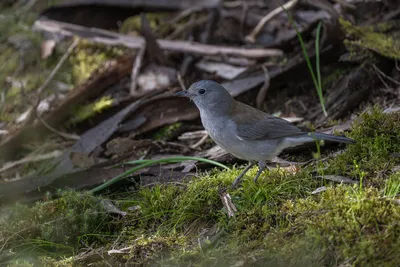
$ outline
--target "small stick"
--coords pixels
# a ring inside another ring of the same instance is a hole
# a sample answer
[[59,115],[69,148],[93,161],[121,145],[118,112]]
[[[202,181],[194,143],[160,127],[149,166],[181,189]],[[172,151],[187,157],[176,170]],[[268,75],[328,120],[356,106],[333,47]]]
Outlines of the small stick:
[[334,0],[334,2],[336,2],[343,7],[344,7],[354,10],[358,8],[353,4],[347,2],[343,0]]
[[140,69],[142,65],[143,59],[145,53],[146,47],[144,44],[142,47],[137,50],[137,52],[133,66],[132,72],[131,75],[131,81],[130,94],[133,96],[137,94],[137,77],[139,73]]
[[222,202],[224,207],[226,208],[228,215],[228,217],[233,217],[237,211],[237,209],[231,200],[229,193],[227,193],[225,189],[220,189],[219,192],[219,196]]
[[387,75],[382,71],[374,64],[372,64],[372,65],[375,70],[376,71],[384,77],[390,81],[396,84],[396,85],[400,85],[400,82]]
[[58,157],[62,155],[62,152],[57,150],[56,150],[49,153],[38,155],[28,156],[20,160],[9,162],[3,165],[0,170],[0,173],[2,173],[6,171],[19,165],[26,164],[32,162],[34,162],[46,160]]
[[43,119],[39,113],[37,109],[38,108],[34,109],[36,113],[36,116],[43,125],[50,131],[60,136],[65,139],[69,140],[73,140],[76,141],[80,139],[80,138],[78,135],[66,133],[59,131],[55,129],[51,126],[45,121]]
[[396,58],[395,63],[395,65],[397,70],[400,71],[400,67],[398,65],[398,61]]
[[277,8],[273,10],[260,20],[259,22],[250,34],[245,37],[245,40],[250,43],[255,43],[256,38],[264,27],[266,23],[281,13],[285,10],[288,10],[294,7],[299,1],[300,0],[291,0],[282,6],[278,7]]
[[261,65],[262,70],[263,69],[265,77],[265,81],[263,86],[260,89],[257,95],[256,102],[256,107],[259,109],[261,109],[263,101],[264,101],[268,90],[270,85],[270,78],[269,73],[267,69],[264,65]]
[[72,44],[69,47],[66,52],[59,61],[55,67],[47,78],[41,86],[37,89],[37,93],[38,97],[36,102],[32,108],[30,109],[29,114],[28,114],[24,125],[27,125],[32,122],[35,116],[38,105],[39,107],[41,95],[44,90],[49,84],[53,79],[55,75],[59,70],[63,64],[71,54],[80,41],[76,38]]
[[183,91],[186,91],[187,89],[184,83],[181,75],[180,72],[178,72],[177,77],[178,83],[179,81],[180,86]]
[[79,42],[79,39],[76,38],[72,44],[69,47],[66,52],[59,61],[55,67],[45,81],[37,90],[40,95],[42,92],[48,85],[52,80],[63,64],[65,62]]
[[208,133],[206,133],[200,140],[191,146],[189,147],[193,149],[194,149],[198,147],[204,143],[207,139],[208,137]]

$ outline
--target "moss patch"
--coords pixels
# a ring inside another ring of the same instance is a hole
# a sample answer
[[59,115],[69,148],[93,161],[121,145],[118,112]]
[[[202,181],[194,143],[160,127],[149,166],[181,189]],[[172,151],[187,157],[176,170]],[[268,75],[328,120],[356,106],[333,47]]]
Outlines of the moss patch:
[[361,180],[371,185],[375,185],[379,186],[383,185],[386,178],[385,173],[392,169],[395,165],[400,163],[400,159],[392,156],[392,153],[400,152],[400,113],[385,114],[378,108],[374,108],[360,116],[360,119],[354,123],[351,133],[348,136],[356,140],[356,144],[348,146],[345,152],[326,164],[327,169],[326,173],[342,175],[350,177],[354,179]]
[[[348,135],[358,141],[356,145],[348,146],[342,154],[324,163],[325,173],[336,173],[365,181],[362,185],[336,185],[316,178],[315,166],[307,166],[294,174],[278,168],[264,173],[256,184],[251,180],[258,168],[250,169],[239,189],[231,190],[229,186],[242,169],[234,168],[230,171],[211,170],[206,176],[193,178],[190,182],[174,185],[158,185],[148,188],[141,188],[136,192],[113,197],[118,206],[129,214],[118,221],[118,227],[110,228],[112,217],[100,212],[97,198],[87,194],[68,193],[58,200],[38,204],[32,207],[17,206],[18,216],[10,217],[1,222],[0,226],[6,225],[8,230],[0,234],[2,242],[10,237],[5,246],[17,251],[27,246],[44,248],[48,251],[60,251],[66,255],[77,254],[79,249],[90,243],[93,248],[98,248],[105,252],[111,249],[130,248],[125,254],[113,256],[114,261],[142,266],[336,266],[347,263],[356,266],[395,266],[400,259],[400,206],[397,201],[400,190],[400,173],[391,171],[399,163],[389,154],[400,150],[398,114],[386,114],[375,107],[361,116]],[[238,211],[233,218],[229,218],[219,196],[221,189],[227,189]],[[46,259],[62,266],[56,255],[51,254]],[[318,194],[311,193],[324,185],[327,190]],[[69,262],[80,263],[73,258],[68,258]],[[56,220],[61,220],[56,226],[51,224]],[[26,240],[35,240],[34,246]],[[19,232],[17,237],[9,233]]]
[[105,45],[99,44],[94,44],[87,41],[81,41],[75,51],[71,56],[69,61],[71,65],[72,69],[72,83],[77,84],[82,82],[88,78],[98,69],[102,66],[102,64],[108,60],[115,58],[122,55],[126,49],[117,47],[110,47]]
[[49,254],[55,256],[73,254],[83,241],[88,244],[94,241],[98,242],[104,241],[109,233],[111,228],[111,217],[104,210],[100,204],[100,199],[86,193],[65,192],[59,199],[38,203],[31,207],[24,205],[17,205],[7,212],[2,212],[2,217],[0,217],[0,241],[2,250],[7,249],[21,254],[22,257],[32,254]]
[[93,103],[78,107],[75,111],[72,111],[72,116],[68,121],[69,124],[73,124],[81,122],[103,111],[112,106],[114,100],[107,96],[105,96]]
[[[350,22],[343,19],[340,19],[339,21],[342,27],[348,38],[344,42],[349,51],[357,52],[356,51],[364,50],[364,52],[371,51],[375,52],[386,57],[394,59],[400,59],[400,42],[398,41],[399,33],[399,22],[395,21],[387,22],[379,24],[373,27],[361,27],[353,25]],[[391,33],[387,33],[390,29]]]

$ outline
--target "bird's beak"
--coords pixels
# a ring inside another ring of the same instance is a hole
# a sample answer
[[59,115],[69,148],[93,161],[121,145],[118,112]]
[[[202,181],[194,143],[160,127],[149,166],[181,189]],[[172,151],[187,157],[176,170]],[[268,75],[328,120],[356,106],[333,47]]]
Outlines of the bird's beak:
[[190,98],[195,96],[196,95],[187,91],[180,91],[176,93],[175,92],[174,96],[182,97],[186,97]]

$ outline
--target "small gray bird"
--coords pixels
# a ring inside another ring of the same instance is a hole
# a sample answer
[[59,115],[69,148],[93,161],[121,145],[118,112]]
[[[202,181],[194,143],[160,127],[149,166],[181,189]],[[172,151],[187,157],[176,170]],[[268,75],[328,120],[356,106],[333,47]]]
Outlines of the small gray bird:
[[221,85],[213,81],[203,80],[193,84],[187,91],[182,91],[175,94],[175,96],[187,97],[194,101],[200,112],[201,120],[210,137],[222,148],[236,157],[250,162],[249,166],[234,180],[233,187],[238,184],[240,180],[255,163],[258,162],[259,169],[254,179],[255,183],[266,166],[266,162],[271,160],[282,152],[283,149],[300,145],[307,142],[312,142],[316,140],[326,140],[350,144],[356,142],[350,138],[321,133],[311,132],[305,132],[287,121],[274,116],[270,116],[261,111],[243,103],[234,100],[228,91]]

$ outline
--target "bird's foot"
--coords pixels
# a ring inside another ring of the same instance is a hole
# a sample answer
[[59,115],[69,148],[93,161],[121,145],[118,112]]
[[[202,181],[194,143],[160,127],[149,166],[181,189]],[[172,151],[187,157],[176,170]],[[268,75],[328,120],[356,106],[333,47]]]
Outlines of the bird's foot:
[[257,183],[257,181],[259,177],[266,167],[268,170],[269,168],[265,162],[260,161],[259,164],[258,162],[259,167],[258,171],[255,177],[254,178],[254,183]]
[[234,189],[238,186],[242,177],[247,173],[250,168],[254,166],[255,163],[253,162],[251,162],[237,178],[236,178],[232,184],[231,188]]

